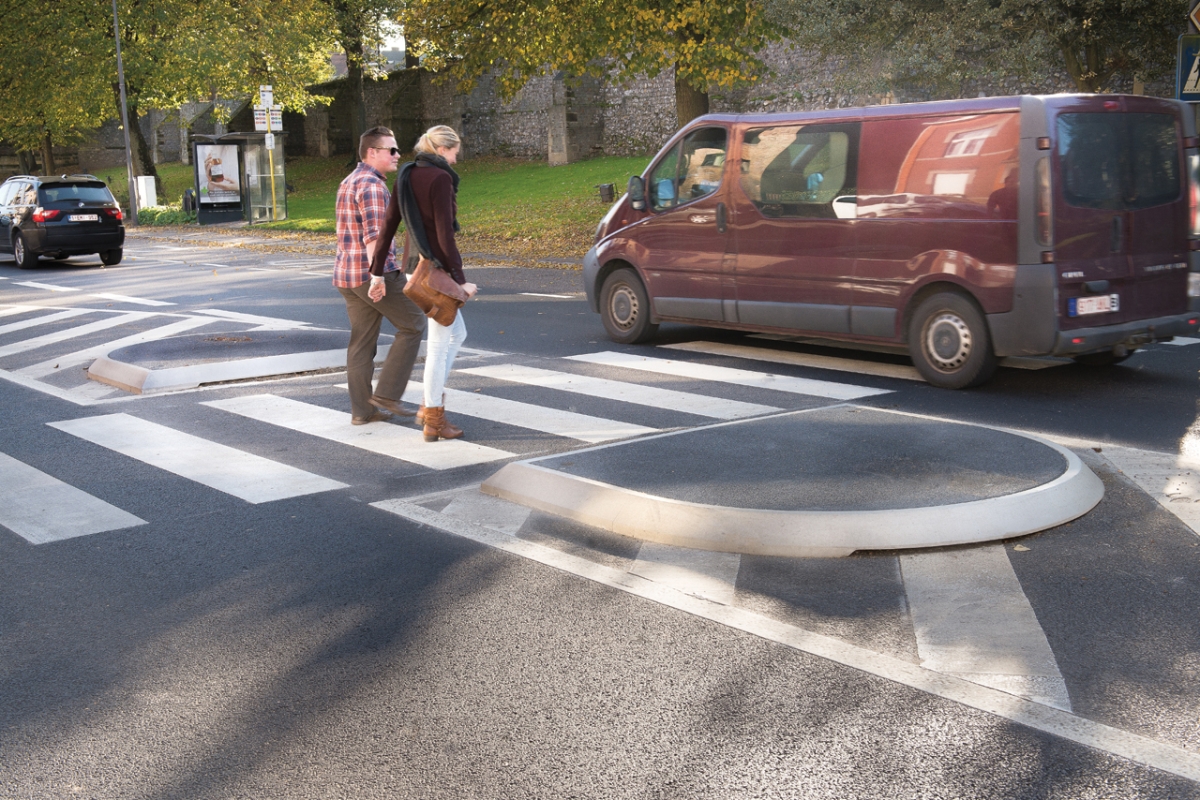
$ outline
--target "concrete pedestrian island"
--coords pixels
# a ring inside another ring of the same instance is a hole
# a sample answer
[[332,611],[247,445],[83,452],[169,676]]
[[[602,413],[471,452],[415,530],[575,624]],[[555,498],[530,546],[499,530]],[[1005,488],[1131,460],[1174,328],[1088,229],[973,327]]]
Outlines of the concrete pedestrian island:
[[485,493],[609,531],[653,542],[715,551],[778,556],[836,557],[860,550],[924,548],[1005,539],[1057,526],[1089,512],[1103,497],[1103,484],[1070,450],[1035,437],[997,429],[863,407],[841,405],[658,435],[509,464],[481,485]]
[[[134,393],[143,394],[193,388],[203,385],[332,369],[344,369],[350,332],[330,330],[243,330],[183,335],[131,345],[97,358],[88,369],[89,378]],[[392,337],[383,336],[376,360],[385,358]]]

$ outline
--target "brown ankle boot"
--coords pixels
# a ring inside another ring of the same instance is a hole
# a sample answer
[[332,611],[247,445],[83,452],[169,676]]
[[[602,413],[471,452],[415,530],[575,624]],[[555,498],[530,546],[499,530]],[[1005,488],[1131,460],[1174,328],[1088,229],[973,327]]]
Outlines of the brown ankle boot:
[[456,439],[463,436],[463,431],[446,420],[444,406],[442,407],[429,407],[425,409],[423,434],[426,442],[436,442],[439,438],[446,439]]
[[[424,425],[424,421],[426,408],[422,401],[416,414],[415,421],[417,425]],[[445,404],[445,393],[442,396],[443,408]]]

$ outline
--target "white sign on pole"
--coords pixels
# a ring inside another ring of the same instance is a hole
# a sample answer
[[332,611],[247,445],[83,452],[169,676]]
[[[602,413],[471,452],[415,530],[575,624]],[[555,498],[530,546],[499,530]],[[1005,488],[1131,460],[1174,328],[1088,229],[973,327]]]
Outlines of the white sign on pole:
[[266,150],[275,150],[275,139],[274,134],[270,133],[266,133],[264,138],[265,146]]
[[282,106],[272,106],[270,109],[270,125],[269,130],[274,131],[282,131]]
[[254,123],[255,131],[264,131],[268,130],[268,124],[267,109],[261,106],[253,106]]
[[260,105],[267,107],[273,106],[273,85],[260,85],[259,90]]

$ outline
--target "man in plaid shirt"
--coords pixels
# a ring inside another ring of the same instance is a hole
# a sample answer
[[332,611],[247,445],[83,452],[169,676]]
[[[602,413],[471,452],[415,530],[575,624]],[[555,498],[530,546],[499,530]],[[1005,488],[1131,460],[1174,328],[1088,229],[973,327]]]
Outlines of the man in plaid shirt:
[[[412,417],[416,412],[402,408],[400,402],[413,368],[425,327],[425,316],[403,293],[405,278],[397,266],[393,247],[389,253],[383,275],[369,275],[369,268],[374,245],[384,221],[390,196],[384,173],[396,172],[399,154],[393,132],[383,126],[366,130],[360,139],[359,152],[360,164],[339,186],[336,201],[337,248],[333,284],[346,300],[351,332],[347,355],[347,377],[352,410],[352,424],[359,425],[388,419],[392,413]],[[397,332],[392,346],[384,362],[374,394],[371,385],[380,329],[384,316],[395,326]],[[370,289],[380,283],[387,292],[376,302],[370,298]]]

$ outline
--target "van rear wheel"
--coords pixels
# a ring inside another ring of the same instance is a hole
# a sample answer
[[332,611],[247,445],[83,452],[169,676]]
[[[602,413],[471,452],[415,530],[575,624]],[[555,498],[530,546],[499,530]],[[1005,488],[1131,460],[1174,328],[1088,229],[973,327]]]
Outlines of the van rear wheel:
[[14,260],[19,268],[24,269],[32,269],[37,265],[38,259],[38,254],[29,250],[22,235],[18,232],[14,230],[12,234],[13,250]]
[[972,301],[961,295],[947,292],[932,295],[921,302],[912,316],[908,333],[909,351],[914,364],[924,379],[931,384],[942,388],[961,389],[979,385],[987,381],[996,370],[997,360],[992,350],[988,328],[982,314]]
[[633,344],[646,341],[655,335],[659,326],[650,321],[650,305],[647,293],[635,270],[623,267],[611,273],[604,281],[601,293],[601,315],[604,326],[611,340],[624,344]]

